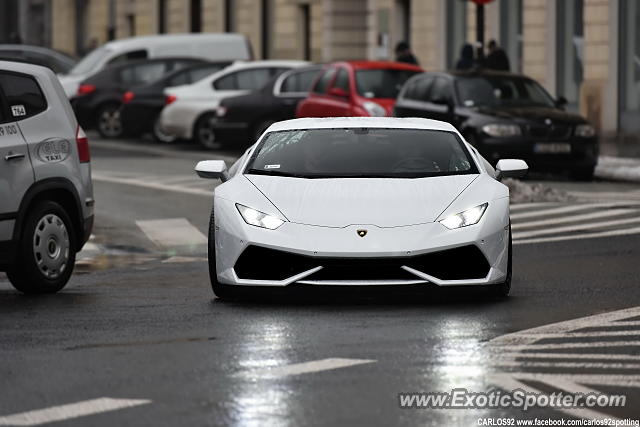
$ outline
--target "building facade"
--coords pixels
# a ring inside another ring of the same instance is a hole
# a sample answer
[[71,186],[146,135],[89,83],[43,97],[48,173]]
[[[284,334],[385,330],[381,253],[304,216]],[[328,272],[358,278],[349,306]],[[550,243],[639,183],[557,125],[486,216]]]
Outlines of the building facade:
[[[251,41],[256,58],[295,58],[321,62],[344,59],[393,59],[395,43],[407,40],[423,66],[429,70],[449,69],[456,63],[462,44],[476,40],[476,6],[468,0],[23,0],[8,8],[20,15],[18,29],[23,41],[50,46],[59,50],[79,55],[111,39],[149,34],[193,32],[240,32],[246,34]],[[587,116],[600,130],[603,135],[632,136],[640,132],[640,0],[495,0],[485,7],[485,40],[494,39],[507,51],[513,71],[525,73],[539,81],[554,95],[567,97],[570,108]],[[25,13],[32,25],[26,24]]]

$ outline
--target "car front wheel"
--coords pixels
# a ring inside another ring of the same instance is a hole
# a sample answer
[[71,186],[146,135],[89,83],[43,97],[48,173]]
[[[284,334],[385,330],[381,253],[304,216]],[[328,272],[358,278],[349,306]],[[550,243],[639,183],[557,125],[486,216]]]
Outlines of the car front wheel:
[[74,269],[76,240],[73,225],[69,216],[62,206],[52,201],[46,201],[37,205],[26,218],[20,239],[16,262],[7,272],[7,276],[15,288],[23,293],[34,294],[55,293],[62,289],[68,281]]

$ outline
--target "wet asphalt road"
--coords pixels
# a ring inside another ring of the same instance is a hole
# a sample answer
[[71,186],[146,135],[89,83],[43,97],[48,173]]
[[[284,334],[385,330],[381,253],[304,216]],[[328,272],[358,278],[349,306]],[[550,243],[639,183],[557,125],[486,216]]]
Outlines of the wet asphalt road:
[[[205,195],[149,188],[118,182],[123,177],[110,171],[135,171],[147,178],[159,173],[179,175],[205,154],[186,149],[170,160],[161,151],[154,156],[108,147],[94,149],[94,169],[108,178],[96,181],[97,219],[96,240],[107,252],[92,266],[81,267],[62,294],[31,298],[16,293],[0,276],[0,426],[3,416],[98,398],[148,399],[148,404],[63,421],[65,425],[295,425],[476,425],[480,417],[555,418],[580,416],[549,410],[402,409],[398,405],[399,392],[447,391],[458,386],[479,392],[493,386],[491,375],[512,370],[555,373],[562,378],[575,374],[640,376],[638,367],[513,368],[501,366],[491,339],[543,325],[640,305],[640,246],[637,234],[514,246],[514,277],[511,297],[505,300],[490,299],[478,291],[463,290],[404,293],[361,290],[357,293],[316,291],[286,297],[280,294],[236,302],[222,302],[212,297],[202,246],[159,249],[137,229],[135,220],[181,217],[204,232],[211,200]],[[296,375],[280,368],[294,364],[335,358],[354,359],[368,363]],[[602,409],[603,414],[638,418],[639,389],[617,384],[604,386],[592,385],[592,389],[629,394],[626,408]],[[640,327],[621,338],[630,342],[623,351],[640,361]],[[621,191],[632,188],[621,184],[583,184],[559,183],[559,187]],[[600,353],[622,351],[605,347]],[[231,159],[237,152],[224,153]]]

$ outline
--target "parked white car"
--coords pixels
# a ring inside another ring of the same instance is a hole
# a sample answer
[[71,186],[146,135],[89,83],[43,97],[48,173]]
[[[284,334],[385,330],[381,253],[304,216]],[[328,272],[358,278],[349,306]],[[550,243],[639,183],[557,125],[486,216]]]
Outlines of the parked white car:
[[193,84],[174,87],[165,89],[166,106],[161,113],[160,126],[166,132],[178,138],[195,141],[206,147],[210,147],[216,140],[211,120],[215,120],[215,112],[221,100],[227,97],[240,95],[260,89],[274,77],[287,70],[308,65],[307,61],[283,60],[262,60],[264,61],[238,62]]
[[75,261],[75,255],[89,238],[93,226],[94,204],[88,140],[77,120],[60,84],[53,72],[47,68],[30,64],[0,61],[0,194],[0,271],[4,271],[15,288],[26,293],[47,293],[56,292],[64,287],[71,275]]
[[205,33],[201,34],[179,34],[144,36],[122,39],[110,42],[96,49],[87,55],[67,74],[58,76],[68,97],[75,95],[81,82],[110,65],[133,60],[174,57],[191,57],[216,62],[252,59],[252,51],[248,40],[243,34],[227,33]]

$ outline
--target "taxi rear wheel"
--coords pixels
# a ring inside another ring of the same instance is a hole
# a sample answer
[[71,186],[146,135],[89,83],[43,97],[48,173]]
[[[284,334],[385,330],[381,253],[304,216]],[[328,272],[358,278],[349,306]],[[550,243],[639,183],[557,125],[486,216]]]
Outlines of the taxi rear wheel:
[[34,294],[55,293],[62,289],[67,283],[73,271],[75,260],[76,237],[71,219],[62,206],[52,201],[46,201],[38,204],[26,218],[19,243],[16,262],[7,272],[8,277],[14,287],[23,293]]

